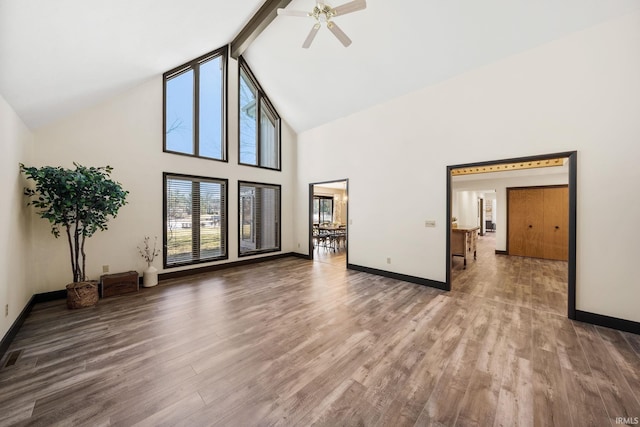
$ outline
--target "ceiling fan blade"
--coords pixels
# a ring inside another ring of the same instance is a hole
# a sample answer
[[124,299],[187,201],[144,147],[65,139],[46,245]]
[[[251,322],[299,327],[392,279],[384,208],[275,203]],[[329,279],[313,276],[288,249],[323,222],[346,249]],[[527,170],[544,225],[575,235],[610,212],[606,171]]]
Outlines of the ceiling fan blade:
[[365,9],[366,7],[366,0],[356,0],[349,2],[334,8],[335,16],[339,16]]
[[295,10],[290,10],[282,8],[278,8],[277,10],[277,14],[280,15],[292,16],[301,17],[308,17],[311,15],[307,12]]
[[331,21],[327,23],[327,27],[345,47],[348,47],[352,42],[350,38],[333,22]]
[[304,42],[302,46],[304,49],[309,48],[315,37],[320,27],[320,23],[316,23],[312,28],[310,32]]

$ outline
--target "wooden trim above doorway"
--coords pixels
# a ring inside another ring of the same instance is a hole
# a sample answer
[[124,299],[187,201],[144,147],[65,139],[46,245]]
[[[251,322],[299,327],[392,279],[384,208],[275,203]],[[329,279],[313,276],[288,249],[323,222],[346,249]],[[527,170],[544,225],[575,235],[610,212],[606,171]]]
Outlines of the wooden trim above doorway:
[[554,158],[552,159],[547,159],[524,161],[519,162],[501,163],[481,166],[481,165],[470,166],[453,169],[451,171],[451,176],[456,176],[507,171],[528,169],[563,166],[567,158]]

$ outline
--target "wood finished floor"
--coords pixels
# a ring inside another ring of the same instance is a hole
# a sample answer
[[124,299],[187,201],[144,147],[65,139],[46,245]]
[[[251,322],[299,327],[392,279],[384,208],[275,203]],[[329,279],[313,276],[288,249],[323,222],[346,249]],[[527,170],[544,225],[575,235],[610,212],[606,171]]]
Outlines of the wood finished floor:
[[[173,281],[131,295],[101,300],[96,308],[68,311],[62,301],[36,305],[7,353],[21,351],[16,365],[0,369],[0,425],[285,426],[425,426],[616,426],[616,417],[640,417],[640,336],[571,321],[556,313],[554,278],[563,276],[557,263],[491,255],[488,238],[477,262],[471,261],[467,270],[454,269],[454,291],[448,292],[344,269],[344,263],[327,255],[316,262],[290,258]],[[495,258],[495,269],[480,268],[489,256]],[[476,288],[471,283],[474,278],[481,282]]]
[[568,271],[568,262],[546,260],[523,257],[514,257],[502,255],[495,255],[495,233],[491,232],[479,237],[477,249],[477,259],[473,261],[473,256],[468,257],[466,270],[464,269],[463,259],[459,257],[453,257],[452,280],[452,290],[458,291],[504,303],[557,314],[566,316],[568,311],[567,293]]

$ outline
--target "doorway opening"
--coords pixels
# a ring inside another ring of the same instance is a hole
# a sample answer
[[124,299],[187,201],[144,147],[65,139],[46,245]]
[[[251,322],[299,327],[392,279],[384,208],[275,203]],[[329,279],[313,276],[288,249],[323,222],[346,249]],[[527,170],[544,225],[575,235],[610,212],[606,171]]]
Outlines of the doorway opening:
[[[501,190],[505,195],[501,206],[493,200],[495,188],[479,191],[483,196],[483,209],[474,209],[470,218],[454,210],[454,202],[459,204],[460,200],[453,200],[458,196],[454,194],[453,177],[458,175],[501,172],[507,170],[530,169],[551,166],[550,163],[561,161],[566,167],[566,176],[568,192],[568,224],[567,261],[563,263],[565,273],[561,279],[567,283],[562,290],[566,295],[567,306],[566,311],[568,318],[575,319],[576,285],[576,197],[577,175],[577,152],[573,151],[521,158],[498,160],[487,162],[447,166],[447,218],[459,217],[457,225],[447,220],[446,241],[447,260],[446,273],[446,289],[452,290],[453,249],[452,244],[457,247],[458,233],[469,231],[469,236],[476,236],[480,230],[488,237],[481,240],[496,245],[496,241],[503,242],[507,235],[506,194],[506,187]],[[508,247],[494,249],[492,253],[496,255],[508,255]],[[499,272],[502,264],[498,263],[493,268]],[[487,217],[487,209],[490,205],[491,218]],[[465,247],[464,252],[465,256],[471,248]],[[476,246],[470,256],[472,261]],[[474,208],[478,199],[473,199]],[[530,258],[521,258],[525,262]],[[518,257],[509,257],[510,260]],[[535,262],[537,258],[531,258]]]
[[312,260],[346,267],[348,260],[348,179],[334,180],[309,184],[309,256]]

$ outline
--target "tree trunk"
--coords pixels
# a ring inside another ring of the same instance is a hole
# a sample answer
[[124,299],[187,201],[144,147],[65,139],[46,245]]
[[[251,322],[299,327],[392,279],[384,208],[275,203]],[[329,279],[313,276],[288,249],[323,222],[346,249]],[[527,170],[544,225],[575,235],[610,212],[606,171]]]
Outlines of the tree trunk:
[[84,247],[85,245],[86,236],[83,234],[82,238],[81,247],[82,263],[81,276],[81,280],[84,281],[86,280],[86,255]]
[[70,253],[70,259],[71,263],[72,273],[74,280],[72,281],[76,282],[76,269],[74,263],[74,257],[73,244],[71,236],[70,228],[67,224],[66,228],[66,232],[67,234]]
[[76,213],[76,220],[74,232],[74,237],[75,259],[75,265],[74,282],[78,282],[82,280],[81,276],[79,260],[80,250],[79,231],[79,226],[78,213]]

